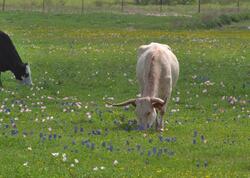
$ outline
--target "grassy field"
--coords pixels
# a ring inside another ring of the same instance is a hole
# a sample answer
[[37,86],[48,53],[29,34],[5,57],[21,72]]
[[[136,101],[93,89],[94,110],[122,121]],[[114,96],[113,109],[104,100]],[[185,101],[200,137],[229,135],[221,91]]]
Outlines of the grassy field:
[[[35,86],[30,88],[17,84],[9,72],[2,74],[4,88],[0,90],[0,178],[27,177],[208,177],[250,177],[250,109],[249,105],[250,83],[250,40],[249,21],[230,27],[211,30],[173,30],[170,25],[172,20],[168,17],[149,17],[134,15],[89,14],[84,16],[68,15],[45,15],[37,13],[7,12],[0,14],[0,28],[11,36],[23,60],[30,63]],[[144,132],[135,130],[135,117],[133,108],[111,108],[105,107],[104,98],[112,98],[118,102],[138,95],[138,87],[135,76],[136,50],[140,45],[150,43],[151,41],[165,43],[171,46],[180,61],[180,77],[165,118],[167,131],[160,133],[151,130]]]

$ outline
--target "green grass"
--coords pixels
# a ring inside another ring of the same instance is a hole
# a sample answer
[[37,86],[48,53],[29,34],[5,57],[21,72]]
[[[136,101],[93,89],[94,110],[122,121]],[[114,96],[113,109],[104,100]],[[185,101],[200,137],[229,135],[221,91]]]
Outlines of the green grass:
[[[0,13],[0,25],[2,30],[10,34],[23,60],[30,63],[35,86],[30,88],[17,84],[9,72],[2,74],[2,79],[4,87],[0,92],[0,177],[145,177],[250,177],[249,97],[250,89],[249,76],[250,60],[250,32],[246,29],[230,28],[210,30],[176,30],[168,25],[172,20],[168,17],[121,16],[114,17],[110,14],[95,14],[83,16],[69,15],[46,15],[35,13]],[[173,98],[180,97],[180,102],[171,101],[165,119],[169,123],[165,126],[168,130],[161,134],[156,132],[152,129],[146,132],[135,131],[129,121],[135,119],[134,111],[132,107],[127,110],[120,108],[106,108],[103,98],[114,97],[115,102],[134,97],[138,92],[138,87],[135,76],[136,50],[140,45],[152,42],[166,43],[172,47],[180,62],[180,78],[176,88],[173,93]],[[230,96],[236,97],[237,102],[232,105],[228,102]],[[67,156],[67,162],[62,162],[62,156],[65,152]],[[208,80],[214,84],[210,87],[203,83]],[[51,155],[56,152],[61,153],[57,158]],[[74,163],[74,159],[79,159],[79,164]],[[112,164],[115,160],[119,162],[116,166]],[[81,108],[77,107],[78,102],[82,103]],[[21,112],[28,108],[31,112]],[[160,142],[161,135],[165,141]],[[90,140],[83,145],[82,141]],[[100,169],[94,172],[95,167]],[[70,167],[73,162],[75,167]],[[22,165],[27,162],[27,166]],[[102,165],[105,169],[101,170]]]

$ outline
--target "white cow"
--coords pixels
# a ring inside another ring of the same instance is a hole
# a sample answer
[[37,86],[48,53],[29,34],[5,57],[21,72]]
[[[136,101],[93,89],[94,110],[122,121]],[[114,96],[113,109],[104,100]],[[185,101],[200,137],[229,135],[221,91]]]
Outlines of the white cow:
[[136,113],[140,128],[146,129],[152,126],[156,120],[156,129],[160,131],[164,131],[164,124],[163,117],[166,111],[167,105],[170,99],[172,90],[176,83],[178,79],[179,73],[179,64],[177,59],[168,45],[156,43],[151,43],[148,45],[143,45],[139,47],[138,52],[138,59],[136,71],[138,80],[140,87],[141,97],[135,99],[131,99],[122,103],[117,104],[113,104],[113,106],[123,106],[131,104],[136,106]]

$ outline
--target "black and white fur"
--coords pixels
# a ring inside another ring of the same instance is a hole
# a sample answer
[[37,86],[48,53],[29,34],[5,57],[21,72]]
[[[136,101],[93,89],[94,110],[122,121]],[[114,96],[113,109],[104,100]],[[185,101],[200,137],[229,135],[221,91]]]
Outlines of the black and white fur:
[[15,78],[23,84],[30,85],[32,85],[31,73],[29,65],[27,63],[23,63],[14,45],[9,36],[5,33],[1,31],[0,32],[0,86],[2,86],[1,77],[1,72],[10,71],[14,74]]

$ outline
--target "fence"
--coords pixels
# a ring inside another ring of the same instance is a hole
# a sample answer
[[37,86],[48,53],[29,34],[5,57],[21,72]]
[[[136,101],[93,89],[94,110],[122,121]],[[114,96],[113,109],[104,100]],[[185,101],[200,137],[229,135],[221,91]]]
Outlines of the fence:
[[[37,11],[47,13],[73,13],[82,14],[90,12],[119,12],[131,14],[161,15],[172,15],[176,16],[181,15],[191,15],[195,13],[234,13],[242,11],[250,11],[250,2],[247,0],[225,0],[221,1],[205,0],[186,0],[182,2],[189,2],[191,3],[181,4],[182,1],[172,0],[134,0],[2,0],[2,11],[16,10],[31,11]],[[178,1],[179,3],[173,3]]]

